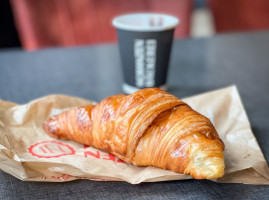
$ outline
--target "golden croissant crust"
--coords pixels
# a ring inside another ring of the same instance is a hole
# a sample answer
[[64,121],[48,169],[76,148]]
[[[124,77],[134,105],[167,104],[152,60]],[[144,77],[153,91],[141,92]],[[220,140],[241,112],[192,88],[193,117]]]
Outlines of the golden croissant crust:
[[223,155],[224,145],[215,129],[209,119],[195,111],[185,103],[172,95],[157,88],[146,88],[138,91],[130,95],[117,95],[109,97],[105,99],[96,105],[90,105],[69,110],[50,118],[44,122],[43,127],[46,132],[53,137],[61,139],[69,139],[74,141],[101,149],[115,155],[126,162],[141,166],[153,166],[181,173],[188,174],[197,179],[212,179],[222,177],[224,173],[224,159]]

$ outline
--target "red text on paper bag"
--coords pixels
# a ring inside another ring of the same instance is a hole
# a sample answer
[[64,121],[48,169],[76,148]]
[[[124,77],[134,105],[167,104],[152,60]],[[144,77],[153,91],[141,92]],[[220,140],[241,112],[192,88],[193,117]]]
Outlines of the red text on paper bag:
[[54,179],[56,179],[60,181],[66,181],[72,179],[70,178],[81,179],[85,179],[99,181],[113,181],[113,179],[106,178],[94,177],[84,177],[74,176],[66,174],[62,174],[59,176],[49,176],[51,177],[41,176],[40,178],[41,180],[45,180],[49,178]]
[[29,153],[30,153],[34,156],[41,158],[53,158],[62,156],[71,155],[75,154],[75,150],[73,148],[66,144],[56,141],[43,141],[30,146],[29,149]]
[[123,163],[125,162],[115,156],[109,153],[104,152],[94,148],[90,147],[86,145],[84,145],[84,156],[85,158],[89,157],[93,157],[99,159],[108,160],[117,162],[122,163]]
[[[56,141],[43,141],[30,146],[29,149],[29,153],[30,153],[34,156],[41,158],[53,158],[62,156],[71,155],[75,154],[75,150],[73,148],[66,144]],[[109,153],[104,152],[95,148],[84,145],[84,156],[85,158],[90,157],[96,158],[97,159],[108,160],[120,163],[124,163],[124,161]]]

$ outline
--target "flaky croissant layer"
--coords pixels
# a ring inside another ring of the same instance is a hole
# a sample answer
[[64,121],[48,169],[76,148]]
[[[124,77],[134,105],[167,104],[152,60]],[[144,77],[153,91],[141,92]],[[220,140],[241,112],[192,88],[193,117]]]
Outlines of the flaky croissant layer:
[[172,95],[157,88],[146,88],[138,91],[130,95],[117,95],[109,97],[105,99],[96,105],[90,105],[69,110],[50,118],[44,122],[43,127],[46,133],[53,137],[61,139],[69,139],[84,144],[98,148],[113,154],[128,163],[140,166],[153,166],[181,173],[188,174],[197,179],[212,179],[222,177],[224,173],[224,159],[223,155],[224,145],[215,129],[209,119],[195,111],[186,104]]

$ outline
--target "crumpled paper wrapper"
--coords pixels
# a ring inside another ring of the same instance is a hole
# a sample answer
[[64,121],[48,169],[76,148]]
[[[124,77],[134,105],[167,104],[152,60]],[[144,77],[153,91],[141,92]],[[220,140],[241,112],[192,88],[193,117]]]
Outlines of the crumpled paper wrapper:
[[[154,167],[138,167],[125,163],[116,157],[100,150],[71,141],[63,140],[57,140],[47,135],[42,128],[42,124],[48,117],[59,113],[69,108],[83,105],[92,104],[93,102],[78,98],[59,95],[51,95],[33,101],[24,105],[17,105],[13,103],[0,100],[0,169],[24,181],[35,181],[58,182],[71,181],[77,179],[88,179],[102,181],[126,181],[133,184],[137,184],[141,182],[150,182],[189,179],[193,177],[161,169]],[[221,178],[213,181],[225,183],[269,184],[269,169],[267,163],[255,138],[251,130],[249,122],[238,93],[236,86],[226,88],[183,99],[187,103],[194,109],[206,116],[212,121],[225,145],[225,149],[224,153],[226,166],[225,171],[225,175]]]

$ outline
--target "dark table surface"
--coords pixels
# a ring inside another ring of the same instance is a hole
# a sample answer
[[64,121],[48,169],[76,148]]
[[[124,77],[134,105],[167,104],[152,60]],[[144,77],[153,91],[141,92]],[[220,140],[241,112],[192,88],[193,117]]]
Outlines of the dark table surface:
[[[168,78],[169,91],[178,97],[184,97],[228,86],[233,84],[237,86],[255,134],[268,163],[269,156],[269,32],[264,32],[257,32],[226,35],[220,35],[209,39],[179,40],[174,42]],[[0,99],[20,103],[26,103],[31,100],[48,94],[57,93],[76,96],[98,101],[110,95],[121,92],[121,86],[122,78],[117,44],[109,44],[108,45],[88,46],[68,49],[56,48],[33,52],[25,52],[19,49],[0,50]],[[127,199],[249,199],[269,199],[269,186],[259,185],[227,184],[221,184],[206,180],[192,180],[149,183],[144,183],[137,185],[133,185],[123,182],[99,182],[84,180],[62,183],[49,183],[23,182],[0,170],[0,199]]]

